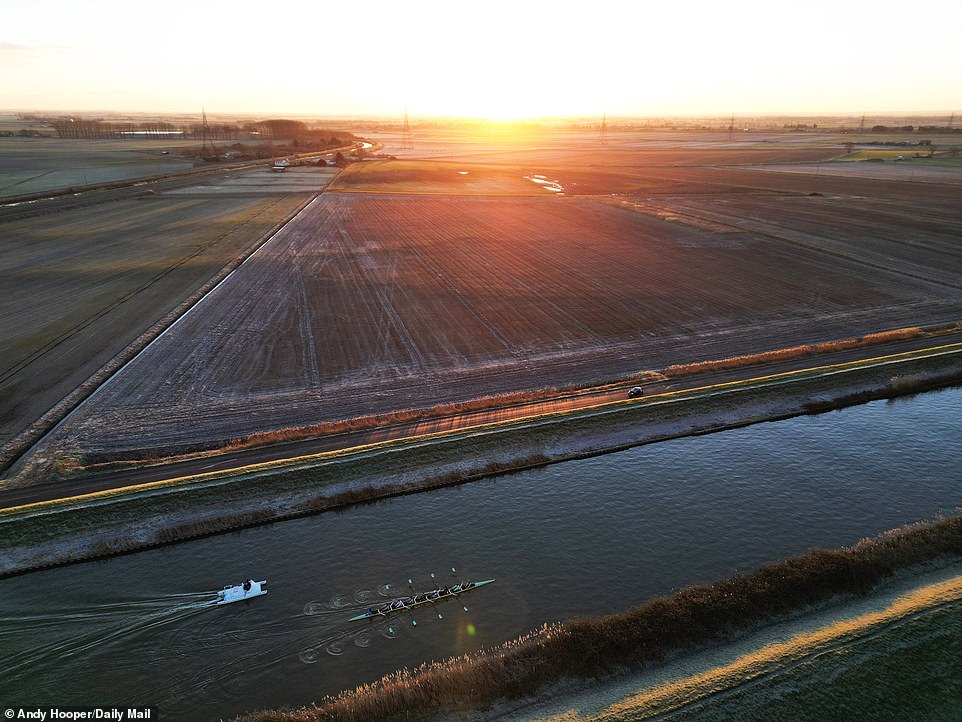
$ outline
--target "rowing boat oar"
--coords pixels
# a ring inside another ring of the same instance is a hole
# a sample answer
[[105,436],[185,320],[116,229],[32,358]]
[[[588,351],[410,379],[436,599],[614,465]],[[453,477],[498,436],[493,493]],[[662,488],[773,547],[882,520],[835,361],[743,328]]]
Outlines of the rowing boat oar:
[[[376,608],[369,609],[363,613],[352,617],[347,621],[356,621],[378,617],[385,617],[395,612],[411,609],[429,603],[433,603],[454,597],[460,598],[460,594],[473,590],[478,587],[493,583],[496,579],[489,579],[477,582],[466,582],[455,586],[460,588],[456,592],[450,587],[446,588],[445,593],[433,598],[428,598],[426,593],[423,599],[417,600],[417,594],[413,597],[403,597]],[[393,606],[400,601],[400,606]],[[443,618],[439,612],[439,618]]]

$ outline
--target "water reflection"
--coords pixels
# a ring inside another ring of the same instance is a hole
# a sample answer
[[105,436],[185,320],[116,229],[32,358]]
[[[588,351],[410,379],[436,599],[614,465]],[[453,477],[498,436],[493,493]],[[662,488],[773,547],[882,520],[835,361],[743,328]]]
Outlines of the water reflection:
[[[166,718],[214,719],[259,708],[305,704],[406,667],[496,645],[557,619],[619,611],[686,585],[722,578],[818,546],[841,546],[914,520],[956,510],[962,496],[959,466],[962,391],[950,390],[890,403],[878,402],[838,412],[673,441],[238,532],[140,553],[0,581],[0,686],[6,697],[92,705],[107,699],[156,705]],[[347,621],[355,610],[409,588],[432,589],[454,578],[499,579],[472,598],[361,627]],[[253,577],[269,579],[269,595],[231,605],[191,607],[228,581]]]

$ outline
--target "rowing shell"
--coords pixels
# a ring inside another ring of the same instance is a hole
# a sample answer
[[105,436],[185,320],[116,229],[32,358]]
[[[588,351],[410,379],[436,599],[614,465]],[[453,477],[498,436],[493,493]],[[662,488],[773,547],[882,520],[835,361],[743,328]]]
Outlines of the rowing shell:
[[[426,604],[439,602],[448,599],[458,597],[463,593],[494,582],[495,578],[476,582],[466,582],[458,585],[412,596],[402,597],[353,617],[347,621],[356,621],[378,617],[383,617],[396,612],[412,609]],[[431,596],[437,592],[437,596]],[[401,605],[397,606],[398,601]]]

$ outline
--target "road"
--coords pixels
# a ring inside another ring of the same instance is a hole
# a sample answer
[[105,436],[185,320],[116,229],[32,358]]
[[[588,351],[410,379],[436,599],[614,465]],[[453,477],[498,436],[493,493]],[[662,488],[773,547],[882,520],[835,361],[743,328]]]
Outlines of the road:
[[[209,472],[236,469],[254,464],[294,458],[328,451],[343,450],[372,443],[410,438],[432,433],[463,429],[504,421],[525,419],[545,414],[590,407],[626,399],[628,389],[639,382],[625,382],[564,394],[548,400],[524,403],[350,432],[235,451],[208,457],[146,467],[115,470],[63,480],[44,482],[18,489],[0,490],[0,509]],[[948,344],[962,342],[962,331],[935,337],[910,339],[721,371],[703,373],[662,382],[641,384],[647,396],[651,395],[755,378],[779,373],[866,359]]]
[[[75,192],[53,191],[46,195],[37,194],[22,198],[13,197],[0,200],[0,222],[19,220],[25,218],[59,212],[68,209],[105,203],[197,185],[209,180],[219,180],[228,176],[246,174],[259,167],[268,168],[272,162],[268,160],[251,160],[227,164],[217,164],[213,166],[203,166],[173,174],[85,187],[81,187]],[[302,163],[339,152],[351,152],[353,145],[288,156]],[[376,151],[377,147],[365,142],[367,146]]]

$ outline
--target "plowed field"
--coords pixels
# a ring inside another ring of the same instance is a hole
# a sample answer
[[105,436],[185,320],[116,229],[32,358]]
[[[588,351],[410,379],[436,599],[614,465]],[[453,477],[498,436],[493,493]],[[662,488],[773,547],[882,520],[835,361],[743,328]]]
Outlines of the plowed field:
[[[907,274],[895,264],[861,263],[858,248],[845,255],[819,249],[819,238],[834,235],[841,219],[830,214],[822,225],[804,211],[819,198],[796,197],[783,206],[793,238],[669,219],[581,198],[456,197],[326,193],[73,416],[52,441],[62,451],[152,449],[215,440],[267,428],[277,428],[514,390],[598,379],[678,362],[714,358],[962,316],[962,299],[955,286],[942,284],[940,255],[919,257],[918,273]],[[934,247],[947,242],[957,211],[949,211],[930,228],[920,224],[918,234]],[[879,204],[860,210],[883,226],[889,210]]]
[[[306,201],[330,176],[322,173],[284,174],[288,180],[279,188],[277,176],[263,169],[244,173],[232,183],[248,182],[248,192],[219,193],[220,178],[199,186],[187,180],[175,191],[57,210],[0,224],[0,280],[3,290],[0,313],[0,447],[42,415],[153,324]],[[309,181],[298,186],[290,182],[291,177]]]

